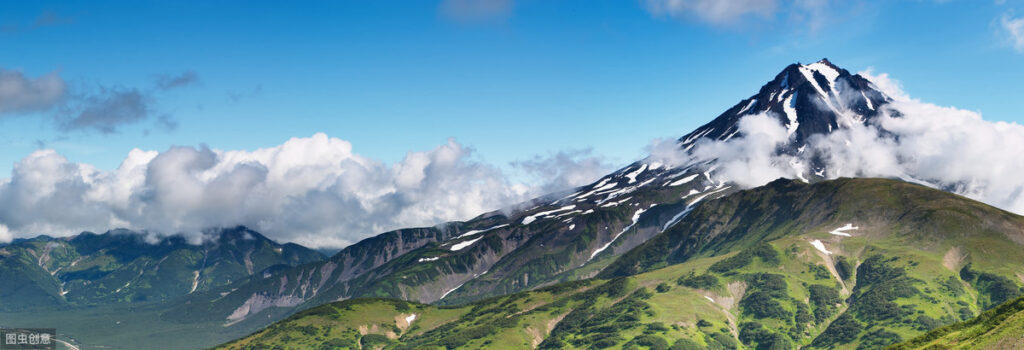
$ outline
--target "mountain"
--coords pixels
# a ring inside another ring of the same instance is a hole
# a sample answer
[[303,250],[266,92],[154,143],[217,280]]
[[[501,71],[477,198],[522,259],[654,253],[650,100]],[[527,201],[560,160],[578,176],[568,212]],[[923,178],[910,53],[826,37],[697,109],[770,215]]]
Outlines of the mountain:
[[146,234],[125,230],[115,230],[100,234],[86,232],[67,238],[38,237],[18,240],[0,248],[0,279],[5,282],[0,287],[0,311],[12,311],[68,309],[118,303],[161,302],[228,285],[240,279],[268,269],[304,264],[324,259],[320,253],[294,244],[278,244],[244,226],[207,232],[211,238],[197,245],[189,244],[182,236],[170,236],[147,242]]
[[787,179],[705,201],[677,224],[615,259],[596,278],[573,281],[454,306],[434,305],[390,299],[355,299],[322,305],[299,313],[251,335],[221,346],[228,349],[272,348],[278,346],[309,348],[546,348],[605,348],[716,349],[739,348],[775,349],[806,348],[839,349],[874,349],[912,338],[937,327],[969,318],[1020,293],[1024,275],[1024,218],[954,194],[914,184],[888,179],[837,179],[808,184]]
[[[189,304],[169,313],[168,317],[184,319],[204,317],[230,323],[250,318],[270,319],[323,303],[355,297],[393,297],[427,303],[462,303],[562,282],[594,277],[618,257],[671,227],[703,201],[735,192],[738,187],[716,173],[714,161],[678,165],[666,164],[650,158],[635,162],[592,183],[568,192],[542,197],[507,210],[487,213],[465,222],[452,222],[431,227],[393,231],[353,244],[326,261],[255,277],[223,298],[218,293],[196,295]],[[823,60],[807,65],[795,64],[788,66],[756,94],[740,102],[710,122],[677,140],[680,151],[687,152],[700,142],[744,137],[738,125],[742,116],[767,114],[785,125],[792,138],[779,152],[800,153],[809,137],[859,123],[869,123],[879,114],[878,109],[891,100],[865,79]],[[801,179],[821,180],[823,170],[813,164],[794,164]]]
[[973,319],[944,327],[929,332],[910,341],[893,346],[892,349],[900,350],[905,349],[929,349],[933,348],[952,349],[972,349],[976,348],[1011,349],[1024,343],[1024,297],[1020,297],[981,314]]
[[871,82],[859,75],[853,74],[836,66],[826,59],[806,65],[790,64],[771,81],[763,86],[757,94],[738,103],[713,120],[679,139],[681,148],[688,149],[702,138],[722,141],[745,135],[739,134],[738,122],[742,117],[758,114],[769,114],[786,127],[792,138],[787,151],[797,151],[811,136],[826,134],[838,129],[856,124],[870,123],[878,116],[880,107],[890,102],[891,98],[875,88]]

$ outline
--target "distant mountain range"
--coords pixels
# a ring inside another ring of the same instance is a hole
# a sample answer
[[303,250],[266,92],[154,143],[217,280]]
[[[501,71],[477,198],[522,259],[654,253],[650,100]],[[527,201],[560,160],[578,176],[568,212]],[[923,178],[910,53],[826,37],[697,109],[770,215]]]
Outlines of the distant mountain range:
[[[791,64],[753,95],[672,144],[668,156],[653,154],[586,185],[464,221],[387,232],[351,245],[329,257],[295,245],[279,245],[245,228],[219,231],[219,238],[195,247],[175,237],[147,243],[140,234],[86,234],[64,239],[41,237],[0,247],[0,277],[21,283],[0,286],[0,323],[25,313],[28,306],[85,315],[83,309],[141,304],[165,328],[191,327],[196,336],[191,342],[174,344],[175,332],[146,332],[147,336],[168,340],[153,347],[209,346],[262,329],[224,347],[383,348],[459,347],[624,348],[872,348],[907,340],[937,327],[970,318],[1021,293],[1024,260],[1024,218],[948,192],[895,179],[837,179],[822,155],[807,147],[818,137],[876,121],[894,101],[866,79],[823,60],[812,64]],[[766,118],[784,129],[784,142],[771,145],[773,154],[790,156],[783,166],[789,178],[748,189],[721,171],[722,157],[707,154],[710,145],[757,138],[744,124],[752,116]],[[111,339],[78,332],[83,342],[102,343]],[[926,184],[909,174],[903,180]]]
[[0,310],[7,311],[81,307],[126,302],[163,301],[227,285],[240,278],[293,265],[298,265],[323,259],[322,254],[294,244],[278,244],[255,232],[242,227],[208,232],[212,238],[197,245],[189,244],[180,236],[160,238],[153,242],[147,242],[145,234],[126,230],[113,230],[103,234],[85,233],[66,238],[39,237],[31,239],[20,239],[0,248],[0,277],[4,282],[0,287]]

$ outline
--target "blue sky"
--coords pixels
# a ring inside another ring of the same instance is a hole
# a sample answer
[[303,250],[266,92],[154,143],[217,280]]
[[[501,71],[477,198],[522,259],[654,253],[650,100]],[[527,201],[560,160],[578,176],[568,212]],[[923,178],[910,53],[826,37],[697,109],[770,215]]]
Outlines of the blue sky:
[[[499,164],[566,149],[588,148],[618,164],[638,158],[652,138],[679,137],[752,93],[788,63],[826,58],[854,72],[872,67],[901,81],[912,96],[927,101],[981,111],[987,120],[1024,121],[1019,105],[1019,83],[1024,77],[1024,58],[1002,22],[1024,14],[1022,2],[952,1],[889,1],[842,4],[824,2],[821,11],[805,10],[787,1],[753,1],[775,5],[774,9],[717,18],[689,8],[667,13],[644,1],[481,1],[482,6],[468,1],[349,1],[284,4],[276,1],[162,2],[6,2],[0,12],[0,68],[36,78],[55,71],[71,91],[88,92],[103,89],[139,89],[148,99],[148,119],[117,126],[115,132],[60,128],[53,120],[54,109],[0,115],[0,173],[8,174],[13,164],[40,146],[56,150],[73,161],[93,164],[102,169],[114,169],[132,148],[163,151],[172,145],[206,145],[219,149],[252,149],[277,145],[290,138],[320,132],[352,142],[358,153],[388,162],[399,160],[408,151],[429,149],[452,137],[476,150],[476,155],[487,162]],[[168,91],[150,92],[159,76],[171,77],[194,71],[194,82]],[[178,126],[169,130],[155,121],[163,114]]]

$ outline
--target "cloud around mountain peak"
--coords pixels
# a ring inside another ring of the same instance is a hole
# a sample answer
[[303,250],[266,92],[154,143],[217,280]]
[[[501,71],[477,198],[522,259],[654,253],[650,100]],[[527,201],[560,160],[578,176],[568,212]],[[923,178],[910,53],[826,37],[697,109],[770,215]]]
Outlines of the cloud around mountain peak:
[[[715,174],[746,188],[761,186],[779,177],[795,179],[808,177],[816,171],[824,178],[853,177],[875,177],[898,178],[948,190],[1018,214],[1024,214],[1024,163],[1024,155],[1009,150],[1024,149],[1024,124],[985,121],[978,112],[926,103],[912,98],[900,88],[900,84],[886,75],[867,71],[858,73],[893,100],[880,108],[882,113],[875,121],[866,124],[852,123],[827,134],[817,134],[807,139],[806,146],[801,152],[780,152],[778,147],[788,141],[784,127],[776,116],[761,114],[743,117],[737,124],[741,134],[746,136],[723,141],[701,140],[689,152],[679,149],[677,140],[657,141],[650,146],[651,156],[648,161],[679,165],[715,161]],[[810,169],[816,160],[823,166],[818,169]]]

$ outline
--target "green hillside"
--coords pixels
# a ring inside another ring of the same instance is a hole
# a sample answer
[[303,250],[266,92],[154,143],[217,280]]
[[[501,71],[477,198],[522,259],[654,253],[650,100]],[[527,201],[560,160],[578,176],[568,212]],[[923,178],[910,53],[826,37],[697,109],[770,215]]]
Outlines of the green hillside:
[[901,344],[891,347],[895,350],[912,349],[1015,349],[1024,346],[1024,297],[1020,297],[983,313],[974,319],[940,328]]
[[875,179],[843,179],[810,185],[784,180],[703,203],[682,222],[618,258],[594,279],[565,283],[458,306],[438,306],[383,299],[358,299],[324,305],[303,312],[223,347],[235,349],[286,348],[478,348],[487,346],[515,348],[735,348],[788,349],[793,347],[840,349],[877,348],[907,340],[944,325],[964,320],[1021,293],[1019,271],[1024,271],[1024,218],[955,195],[898,181]]

